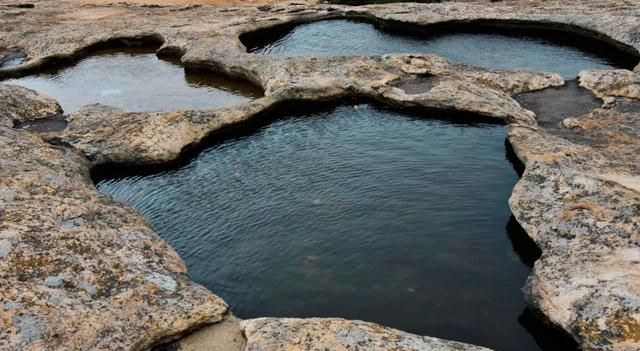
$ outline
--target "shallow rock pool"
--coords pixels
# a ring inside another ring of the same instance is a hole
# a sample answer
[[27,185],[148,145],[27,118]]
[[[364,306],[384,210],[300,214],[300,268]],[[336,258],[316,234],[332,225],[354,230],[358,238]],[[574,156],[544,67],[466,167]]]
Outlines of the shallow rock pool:
[[56,99],[61,105],[65,113],[75,112],[83,105],[98,103],[124,108],[134,112],[185,109],[211,109],[236,104],[262,95],[261,90],[249,84],[215,75],[192,72],[186,72],[182,66],[174,60],[159,58],[152,49],[144,48],[129,48],[127,49],[112,49],[95,52],[90,56],[68,67],[45,70],[37,74],[3,81],[3,83],[20,85],[32,89]]
[[518,175],[507,158],[504,127],[495,124],[456,122],[433,115],[417,117],[366,105],[345,106],[302,115],[285,108],[272,123],[226,136],[177,169],[151,174],[96,179],[99,190],[134,205],[187,262],[191,277],[225,299],[241,318],[265,316],[334,316],[372,321],[420,334],[455,339],[504,350],[538,350],[539,325],[528,313],[520,290],[528,274],[532,258],[523,233],[511,217],[507,201]]
[[610,52],[596,54],[590,51],[595,46],[583,45],[576,47],[577,41],[556,42],[532,35],[508,34],[510,30],[504,30],[500,33],[490,32],[459,32],[447,33],[427,31],[420,35],[403,35],[380,30],[372,24],[340,19],[301,24],[289,30],[277,31],[270,30],[268,35],[250,35],[246,42],[249,52],[263,54],[286,56],[317,55],[374,55],[399,53],[436,54],[457,62],[493,69],[517,69],[547,71],[558,73],[567,79],[574,79],[581,69],[606,69],[625,64],[620,57]]

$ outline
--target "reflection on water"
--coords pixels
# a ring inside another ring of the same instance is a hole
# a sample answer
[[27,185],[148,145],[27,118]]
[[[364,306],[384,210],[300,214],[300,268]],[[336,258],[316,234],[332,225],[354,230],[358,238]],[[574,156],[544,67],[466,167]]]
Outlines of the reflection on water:
[[508,235],[520,235],[511,222],[507,200],[518,177],[505,155],[505,130],[496,124],[458,124],[442,119],[423,119],[363,105],[293,116],[288,108],[276,121],[250,134],[237,135],[205,150],[181,168],[149,175],[135,175],[98,181],[99,190],[133,204],[177,250],[187,262],[191,277],[224,298],[239,317],[280,316],[335,316],[373,321],[416,333],[466,341],[503,350],[540,350],[534,339],[517,321],[525,306],[520,289],[530,271],[513,248]]
[[[299,25],[278,38],[265,38],[262,43],[254,45],[250,44],[249,51],[255,53],[286,56],[315,55],[374,55],[396,53],[431,53],[440,55],[453,61],[495,69],[519,69],[549,71],[558,73],[569,79],[575,78],[581,69],[605,69],[614,66],[613,58],[602,57],[578,48],[535,37],[518,35],[508,35],[492,33],[461,33],[415,36],[392,34],[380,30],[370,24],[345,20],[327,20]],[[268,39],[276,40],[267,42]]]
[[20,85],[50,96],[59,101],[67,114],[73,112],[85,104],[98,103],[121,107],[135,112],[186,109],[204,109],[221,107],[246,101],[262,95],[260,90],[246,83],[210,74],[186,72],[177,62],[158,58],[155,53],[146,49],[127,49],[125,50],[109,50],[98,52],[70,67],[62,69],[45,71],[37,75],[14,79],[6,80],[5,83]]

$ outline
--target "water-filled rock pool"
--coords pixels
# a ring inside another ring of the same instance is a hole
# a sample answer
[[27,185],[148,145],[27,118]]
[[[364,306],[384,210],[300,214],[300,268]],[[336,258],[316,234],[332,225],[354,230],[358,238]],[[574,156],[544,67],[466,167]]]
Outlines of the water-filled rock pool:
[[486,32],[455,31],[445,32],[439,31],[431,33],[428,30],[419,35],[409,35],[381,30],[372,24],[342,19],[335,19],[302,24],[285,30],[265,32],[262,36],[258,33],[249,35],[249,40],[245,40],[249,52],[263,54],[283,56],[322,55],[373,55],[403,53],[428,53],[440,55],[453,61],[494,69],[518,69],[557,72],[567,79],[574,79],[581,69],[606,69],[626,64],[611,51],[605,56],[592,52],[594,46],[582,45],[577,47],[578,40],[559,42],[532,35],[527,35],[520,31],[506,30]]
[[184,109],[211,109],[240,103],[262,95],[261,90],[247,83],[216,75],[185,71],[177,61],[156,56],[154,48],[129,48],[98,51],[74,64],[63,68],[54,68],[45,70],[37,74],[3,81],[3,83],[14,84],[26,87],[55,98],[61,105],[65,113],[73,113],[85,104],[99,103],[124,108],[133,112]]
[[[510,216],[507,200],[518,177],[505,152],[505,130],[501,125],[454,121],[434,115],[407,115],[367,105],[347,105],[314,113],[291,113],[289,107],[276,113],[277,120],[251,131],[228,135],[179,168],[153,174],[96,179],[99,190],[134,205],[187,262],[191,277],[224,298],[239,317],[276,316],[335,316],[373,321],[416,333],[470,342],[503,350],[539,350],[523,314],[526,307],[520,289],[530,271],[513,246],[525,236]],[[526,252],[528,248],[518,243],[516,249]]]

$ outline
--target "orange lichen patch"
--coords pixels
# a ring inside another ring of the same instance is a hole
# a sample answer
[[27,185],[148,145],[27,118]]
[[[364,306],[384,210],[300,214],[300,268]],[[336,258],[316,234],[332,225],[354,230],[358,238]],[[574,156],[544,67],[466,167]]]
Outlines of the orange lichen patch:
[[174,122],[183,117],[183,114],[180,112],[174,112],[170,113],[167,113],[163,115],[162,116],[163,121],[170,123]]
[[609,211],[603,208],[594,202],[588,200],[570,204],[564,208],[558,217],[561,220],[566,220],[572,217],[574,212],[580,210],[585,210],[590,212],[600,220],[610,220],[612,216]]
[[532,154],[528,155],[528,158],[532,161],[536,161],[548,164],[556,162],[558,159],[564,156],[571,156],[566,154],[568,153],[564,152],[552,152],[540,154]]
[[592,345],[598,345],[602,340],[607,339],[611,340],[611,338],[623,342],[636,342],[640,341],[640,321],[634,315],[633,311],[627,311],[621,310],[603,317],[605,320],[606,328],[602,329],[600,325],[601,319],[589,320],[579,320],[576,324],[576,328],[583,337]]

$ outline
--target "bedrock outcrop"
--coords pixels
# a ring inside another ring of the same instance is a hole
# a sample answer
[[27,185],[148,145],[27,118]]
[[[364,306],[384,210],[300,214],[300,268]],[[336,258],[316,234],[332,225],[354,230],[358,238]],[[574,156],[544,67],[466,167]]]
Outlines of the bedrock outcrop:
[[584,115],[567,118],[561,123],[569,132],[581,136],[574,142],[550,134],[539,128],[513,124],[508,127],[508,137],[517,155],[527,167],[513,192],[510,203],[515,216],[529,235],[543,251],[542,257],[537,261],[524,289],[527,299],[531,303],[553,322],[568,332],[587,350],[637,350],[640,344],[640,160],[640,101],[617,97],[619,87],[627,84],[629,75],[614,71],[604,72],[583,72],[580,77],[606,76],[610,87],[597,83],[592,89],[609,101],[604,106]]
[[17,123],[26,122],[49,117],[62,113],[60,105],[54,100],[41,94],[39,94],[32,90],[12,85],[0,84],[0,100],[2,108],[2,112],[0,115],[0,125],[11,127]]
[[312,318],[306,319],[284,318],[260,318],[241,322],[240,326],[247,339],[246,351],[274,350],[281,351],[306,350],[333,350],[337,351],[358,350],[381,351],[490,351],[489,349],[451,341],[445,341],[440,339],[415,335],[371,323],[333,318]]
[[88,174],[87,160],[75,150],[49,145],[36,135],[2,126],[0,130],[0,291],[0,348],[9,350],[86,349],[144,349],[165,338],[190,330],[195,325],[221,320],[227,309],[226,304],[213,294],[188,279],[184,263],[172,248],[156,235],[148,223],[132,207],[97,192]]
[[[366,98],[393,105],[466,112],[508,123],[508,138],[526,169],[509,202],[516,217],[543,252],[525,288],[526,299],[552,322],[575,338],[585,350],[636,350],[640,348],[640,289],[638,239],[640,224],[638,72],[627,70],[585,71],[580,74],[580,85],[593,91],[605,101],[603,107],[581,116],[570,116],[561,126],[581,137],[574,140],[552,135],[538,127],[533,113],[521,107],[510,95],[563,84],[561,77],[553,73],[487,70],[458,64],[434,55],[389,55],[370,57],[318,57],[278,58],[248,54],[238,36],[260,28],[343,16],[421,25],[479,20],[527,21],[587,32],[636,52],[640,45],[640,5],[626,1],[518,1],[423,4],[399,4],[353,7],[299,2],[267,7],[143,6],[120,3],[105,5],[83,5],[74,1],[35,1],[32,7],[0,6],[0,47],[20,53],[22,59],[0,62],[0,77],[21,76],[47,65],[78,59],[103,44],[157,43],[160,54],[177,54],[186,67],[220,72],[254,82],[265,90],[265,97],[242,105],[209,111],[164,111],[149,113],[133,113],[103,105],[89,105],[68,117],[68,127],[62,132],[41,137],[11,128],[12,124],[61,113],[57,102],[24,89],[0,84],[0,308],[0,349],[144,349],[211,322],[214,329],[229,321],[228,307],[217,296],[189,280],[184,263],[134,209],[97,192],[88,175],[91,167],[101,164],[147,164],[168,162],[215,131],[259,118],[274,105],[296,100],[329,100],[347,97]],[[268,318],[231,323],[228,330],[245,338],[243,347],[250,350],[275,350],[361,347],[367,349],[478,350],[482,348],[413,335],[364,322],[329,319],[290,319]],[[214,344],[223,333],[211,332],[202,339]]]

